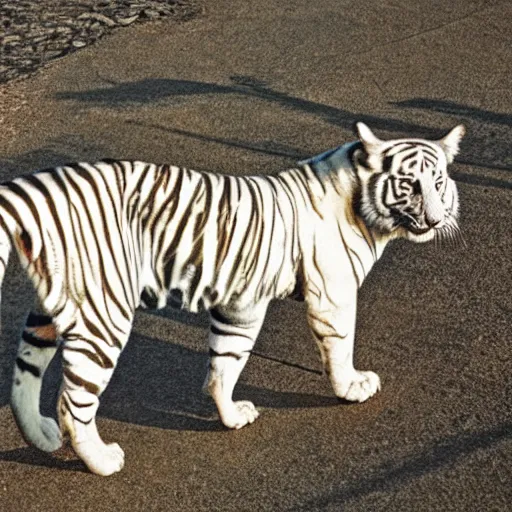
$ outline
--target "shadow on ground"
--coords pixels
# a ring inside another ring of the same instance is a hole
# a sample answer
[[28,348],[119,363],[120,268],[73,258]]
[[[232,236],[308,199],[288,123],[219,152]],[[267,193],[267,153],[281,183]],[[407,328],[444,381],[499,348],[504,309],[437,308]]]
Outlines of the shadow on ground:
[[[255,99],[268,102],[273,106],[308,114],[338,127],[350,130],[357,121],[365,122],[374,129],[384,131],[390,136],[402,137],[408,135],[435,139],[444,135],[443,130],[434,130],[430,127],[389,117],[359,113],[298,97],[276,90],[268,84],[253,77],[236,75],[230,77],[231,84],[226,85],[186,80],[152,79],[123,83],[107,81],[107,87],[78,92],[64,92],[56,94],[58,99],[72,101],[84,106],[120,109],[164,101],[168,107],[181,104],[191,97],[229,95],[249,102]],[[448,128],[462,122],[469,126],[469,132],[462,145],[461,157],[457,159],[457,163],[473,167],[503,171],[510,171],[512,164],[509,150],[511,142],[509,133],[499,134],[504,128],[508,129],[512,123],[512,116],[443,100],[417,98],[390,104],[394,107],[403,110],[421,110],[439,114],[439,125]],[[126,121],[142,127],[207,142],[213,142],[241,149],[299,160],[308,156],[299,149],[289,147],[276,141],[262,145],[244,141],[203,134],[145,121],[139,119]],[[512,185],[510,181],[480,175],[474,170],[470,173],[454,173],[457,180],[471,184],[510,189]]]
[[[437,443],[417,452],[409,457],[397,462],[392,461],[375,469],[370,476],[363,478],[359,477],[356,482],[350,483],[340,490],[309,500],[299,508],[293,509],[302,511],[334,509],[365,496],[378,492],[389,492],[427,474],[437,472],[445,467],[455,465],[458,460],[470,455],[474,452],[488,449],[501,442],[512,439],[512,423],[504,423],[504,424],[474,433],[453,436],[442,439]],[[507,476],[503,474],[504,484],[507,480]]]

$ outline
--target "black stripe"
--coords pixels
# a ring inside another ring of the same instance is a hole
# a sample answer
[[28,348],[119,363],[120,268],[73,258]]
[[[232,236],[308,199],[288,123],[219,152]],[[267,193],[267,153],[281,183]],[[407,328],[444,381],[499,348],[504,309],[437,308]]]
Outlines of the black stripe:
[[[129,263],[130,259],[127,253],[127,249],[122,237],[123,229],[120,212],[116,211],[116,205],[114,196],[112,192],[112,188],[106,179],[106,173],[102,172],[100,174],[104,184],[104,189],[109,197],[112,209],[111,211],[116,213],[114,216],[116,225],[121,241],[121,247],[124,257],[124,264],[125,276],[130,276],[131,272]],[[117,268],[122,283],[125,277],[121,274],[121,270],[117,263],[120,258],[115,255],[113,259],[115,267]],[[127,314],[123,307],[119,303],[118,307],[122,310],[120,311],[127,320],[131,320],[131,314]],[[119,189],[114,192],[116,192],[122,209],[122,190]],[[135,304],[136,299],[132,288],[131,287],[132,304]],[[100,201],[105,209],[105,205],[99,196]],[[115,296],[113,301],[116,301]],[[136,270],[137,266],[135,266]],[[137,280],[138,282],[138,275]]]
[[212,324],[210,327],[211,332],[216,335],[225,336],[229,336],[233,335],[232,333],[225,331],[222,330],[218,328],[214,325]]
[[[296,193],[298,189],[299,194],[302,199],[305,206],[307,207],[309,204],[302,190],[302,187],[298,184],[296,179],[293,176],[293,171],[289,171],[282,174],[281,177],[284,185],[288,188],[293,198],[295,203],[298,198]],[[288,183],[287,178],[290,178],[291,183]]]
[[[418,148],[414,151],[413,151],[407,155],[406,155],[401,158],[401,162],[402,164],[412,159],[417,159],[419,152]],[[400,152],[390,157],[386,157],[386,158],[390,158],[392,159],[396,157],[401,157],[401,156]],[[409,166],[414,166],[414,162],[413,162],[409,164],[411,165]]]
[[359,257],[347,244],[340,226],[338,223],[338,228],[339,234],[341,239],[346,253],[349,259],[350,265],[351,263],[353,273],[356,280],[357,286],[359,288],[361,284],[359,277],[355,268],[354,263],[350,254],[351,252],[356,255],[362,268],[364,275],[365,270],[363,265]]
[[[265,264],[261,273],[262,278],[258,286],[257,292],[257,299],[258,301],[263,293],[263,288],[266,283],[264,283],[264,279],[266,275],[271,255],[271,242],[273,238],[275,226],[276,216],[276,207],[277,201],[271,186],[270,188],[272,193],[271,205],[272,203],[272,215],[270,216],[271,222],[270,228],[267,224],[267,229],[270,229],[270,237],[269,246],[267,252]],[[260,194],[262,202],[262,211],[263,209],[263,194],[260,186],[255,183]],[[258,254],[261,250],[261,242],[258,245]],[[279,275],[279,271],[274,277],[277,279]],[[263,213],[263,219],[264,217],[264,211]],[[256,262],[255,269],[257,265]],[[263,228],[265,227],[263,224]],[[286,228],[285,231],[286,234]]]
[[[311,207],[320,218],[323,219],[322,213],[317,209],[316,205],[316,201],[313,194],[308,185],[307,181],[298,169],[296,172],[289,174],[292,180],[296,183],[297,187],[303,198],[306,205]],[[307,201],[305,196],[304,193],[305,191],[308,199]]]
[[[141,216],[142,229],[145,230],[147,223],[151,217],[151,214],[157,193],[164,187],[163,183],[168,181],[168,174],[170,170],[168,166],[162,166],[157,168],[155,172],[157,175],[152,186],[151,190],[146,199],[140,206],[139,209]],[[145,211],[148,209],[149,213]]]
[[[30,194],[26,190],[16,183],[9,183],[9,189],[20,197],[21,197],[30,210],[37,226],[40,232],[42,225],[39,213]],[[24,229],[21,235],[25,250],[29,255],[29,259],[32,259],[32,242],[29,235],[25,229]]]
[[[142,188],[142,184],[146,179],[147,175],[152,167],[153,167],[152,164],[145,164],[144,168],[138,180],[133,189],[135,193],[139,193]],[[128,162],[124,161],[126,162],[119,162],[123,169],[126,174],[126,169],[123,165],[130,165],[133,170],[133,162]]]
[[75,407],[80,408],[84,408],[89,407],[95,405],[96,402],[85,403],[85,404],[80,403],[76,402],[67,394],[66,397],[72,404]]
[[405,141],[396,141],[394,142],[388,141],[389,146],[388,147],[383,154],[388,155],[398,147],[399,149],[393,154],[396,155],[407,150],[415,147],[412,143]]
[[27,191],[23,187],[18,184],[20,183],[11,182],[9,185],[10,190],[16,194],[23,199],[26,204],[29,208],[37,224],[41,225],[39,213],[33,199]]
[[19,357],[16,360],[16,364],[21,371],[23,372],[27,371],[37,378],[40,378],[41,374],[40,369],[34,365],[28,363]]
[[[99,258],[103,253],[101,244],[94,226],[90,210],[87,206],[87,201],[80,186],[74,180],[74,176],[70,173],[67,174],[69,184],[79,196],[84,208],[89,223],[89,227],[94,239]],[[115,304],[123,316],[128,319],[131,318],[132,308],[128,313],[124,308],[109,285],[109,281],[106,275],[104,266],[100,263],[97,268],[100,270],[104,287]],[[76,209],[75,205],[70,201],[66,184],[59,176],[56,181],[68,198],[68,203],[76,211],[78,223],[80,229],[81,241],[90,264],[93,268],[94,265],[87,250],[81,218]],[[86,295],[89,302],[99,319],[111,336],[117,346],[121,349],[121,346],[99,313],[94,300],[90,295],[89,290],[86,288]],[[89,182],[92,178],[85,168],[75,169],[75,175],[80,176]],[[84,267],[82,260],[82,251],[79,250],[77,239],[77,235],[74,231],[75,243],[77,246],[77,252],[81,260],[81,265],[83,269]],[[126,303],[129,307],[130,300],[126,293],[126,287],[122,286]],[[96,187],[92,187],[95,193],[100,205],[102,204]],[[115,261],[115,252],[112,252],[112,256]],[[122,275],[120,276],[122,285],[123,283]]]
[[[99,366],[106,369],[110,369],[114,367],[113,363],[107,355],[100,349],[99,345],[90,339],[85,338],[77,336],[75,339],[83,341],[93,347],[93,351],[81,348],[77,348],[66,345],[65,349],[83,354]],[[72,335],[67,338],[69,340],[73,340],[74,338]]]
[[[251,281],[261,255],[261,249],[265,231],[264,201],[260,186],[257,181],[253,180],[248,181],[248,182],[257,210],[253,216],[255,220],[255,231],[257,235],[253,237],[247,251],[245,259],[246,261],[245,272],[247,281]],[[274,221],[273,215],[271,216],[273,223]],[[267,254],[267,259],[270,252],[270,250]]]
[[[224,176],[226,185],[223,194],[223,202],[225,196],[225,202],[227,206],[225,215],[222,210],[219,210],[219,214],[218,220],[223,217],[221,225],[218,221],[218,233],[221,232],[223,241],[221,246],[217,243],[215,262],[215,269],[218,273],[223,265],[231,247],[236,230],[238,221],[238,208],[241,198],[241,188],[242,177]],[[235,203],[235,208],[231,208],[231,198]],[[219,234],[217,234],[217,239],[219,243]],[[233,183],[236,187],[231,187]],[[235,196],[235,189],[236,191],[236,199]],[[227,234],[227,239],[225,238]]]
[[98,321],[103,327],[106,331],[107,335],[110,337],[110,341],[105,339],[101,332],[89,319],[86,315],[83,315],[83,320],[86,326],[92,334],[98,338],[107,342],[111,346],[115,346],[120,349],[122,348],[122,343],[115,334],[109,327],[106,320],[102,315],[102,312],[98,309],[93,297],[90,294],[89,290],[86,290],[86,297],[88,301],[89,305],[94,312],[97,317]]
[[[229,225],[229,231],[227,234],[227,238],[221,247],[218,243],[217,245],[217,251],[215,265],[215,269],[218,273],[222,266],[229,252],[236,229],[238,218],[237,211],[236,209],[232,219],[231,225]],[[227,216],[224,220],[223,225],[217,228],[222,231],[223,240],[228,228]]]
[[224,258],[227,253],[233,234],[233,229],[228,234],[228,219],[230,215],[231,185],[231,177],[223,177],[222,184],[223,186],[218,208],[217,223],[217,240],[215,260],[215,269],[218,270],[220,260]]
[[[76,222],[80,231],[81,241],[85,251],[81,251],[78,242],[78,237],[75,229],[73,234],[77,248],[77,252],[80,262],[80,266],[83,270],[88,271],[84,263],[84,253],[89,264],[89,268],[94,268],[95,266],[90,257],[85,242],[85,234],[82,221],[76,207],[72,203],[72,207],[76,215]],[[130,309],[130,314],[128,314],[119,301],[115,300],[114,302],[118,307],[122,315],[129,320],[130,320],[132,312],[126,292],[126,287],[122,286],[127,304]],[[95,302],[91,297],[88,288],[86,287],[86,295],[89,301],[91,307],[95,312],[102,323],[109,332],[111,332],[106,325],[97,308]],[[105,283],[106,275],[103,267],[100,263],[99,267],[101,271],[102,281],[104,284],[104,288],[109,285]],[[98,253],[100,253],[97,236],[93,228],[92,224],[88,224],[94,235],[97,246]],[[106,313],[109,317],[112,324],[113,322],[109,314],[107,302],[105,299],[105,289],[103,289],[104,303],[105,301]],[[84,275],[84,287],[86,285]],[[90,216],[88,221],[91,222]],[[109,286],[107,291],[110,290]],[[64,334],[61,336],[65,337]],[[89,217],[89,212],[87,214]]]
[[[58,212],[53,197],[45,185],[35,173],[26,177],[25,179],[38,189],[45,198],[52,217],[52,219],[58,232],[60,241],[61,241],[63,254],[68,254],[69,251],[66,238],[59,213]],[[56,173],[53,173],[48,175],[57,185],[60,178]],[[58,210],[62,213],[62,209]],[[70,204],[68,199],[68,205]],[[62,208],[62,206],[58,207]]]
[[211,332],[214,334],[222,336],[236,336],[245,338],[250,340],[251,341],[255,341],[251,337],[245,334],[241,333],[234,332],[230,332],[217,328],[215,325],[211,324],[210,327]]
[[386,156],[383,160],[382,164],[382,168],[383,172],[388,172],[390,171],[392,166],[393,158],[392,156]]
[[[171,220],[174,216],[177,210],[179,203],[179,199],[183,185],[183,179],[184,173],[182,169],[178,169],[176,181],[166,201],[162,205],[160,209],[156,214],[152,223],[149,227],[150,231],[153,231],[158,224],[163,215],[167,210],[169,204],[171,204],[171,208],[167,215],[167,219]],[[165,228],[160,234],[160,235],[157,247],[161,247],[162,241],[166,233]]]
[[[303,167],[299,169],[299,170],[304,172],[306,179],[308,182],[312,181],[309,176],[309,173],[307,173],[307,170],[309,170],[311,175],[314,177],[320,186],[324,194],[327,192],[325,184],[323,181],[317,173],[315,168],[313,167],[315,166],[307,165]],[[324,161],[337,151],[337,148],[332,150],[329,154],[325,155],[323,161]]]
[[[130,302],[124,282],[124,277],[118,264],[120,254],[117,247],[112,246],[111,227],[105,209],[105,205],[101,195],[100,187],[95,179],[89,169],[82,167],[75,168],[77,174],[89,182],[98,203],[99,215],[101,220],[102,232],[101,230],[103,244],[99,241],[92,218],[88,212],[87,203],[83,194],[80,195],[88,214],[94,236],[97,243],[98,255],[101,259],[105,253],[104,247],[106,242],[108,249],[108,253],[111,255],[113,266],[121,283],[126,304],[130,304]],[[102,275],[102,280],[104,288],[125,319],[129,320],[132,312],[128,312],[121,303],[112,289],[110,285],[110,276],[106,276],[104,265],[100,263],[98,266]],[[108,190],[108,185],[99,169],[95,168],[98,172],[98,179],[102,179],[106,189]],[[118,235],[122,241],[122,236],[119,224],[117,224],[118,231]],[[128,265],[125,253],[125,267],[129,273]],[[136,300],[132,293],[131,305]],[[144,177],[148,173],[147,168],[144,171]],[[116,205],[112,204],[113,212]],[[65,183],[61,184],[65,189]]]
[[73,373],[71,369],[67,367],[64,367],[63,372],[65,377],[67,378],[74,384],[85,389],[87,391],[98,396],[100,394],[101,390],[99,386],[86,380],[85,380]]
[[196,218],[193,233],[193,247],[188,259],[184,266],[185,269],[190,263],[196,268],[190,284],[190,295],[194,296],[202,276],[203,268],[204,246],[204,234],[206,225],[210,214],[213,194],[213,186],[210,180],[211,178],[209,173],[202,173],[204,177],[205,188],[204,191],[204,206],[203,210]]
[[437,165],[437,158],[434,159],[434,158],[429,155],[425,153],[423,158],[425,162],[435,169]]
[[368,169],[369,168],[368,163],[368,155],[365,150],[363,145],[359,140],[350,146],[347,150],[347,158],[350,162],[354,171],[358,165],[362,166]]
[[421,147],[421,148],[425,155],[427,155],[437,161],[438,159],[438,153],[431,147],[427,145],[423,144],[419,144],[418,146]]
[[227,317],[221,313],[218,309],[215,308],[210,310],[210,314],[212,318],[221,323],[228,325],[234,325],[234,323]]
[[251,239],[253,244],[261,219],[257,201],[255,193],[250,183],[253,183],[248,179],[240,179],[240,183],[244,183],[248,190],[251,201],[250,211],[252,211],[252,214],[245,232],[236,252],[233,264],[232,264],[229,276],[227,280],[228,288],[232,286],[237,273],[240,272],[240,267],[244,261],[244,255],[247,259],[247,254],[245,254],[247,244],[249,239]]
[[26,327],[38,327],[52,324],[52,317],[47,315],[30,312],[27,318],[26,323]]
[[[124,306],[117,297],[117,296],[111,288],[103,266],[100,261],[99,265],[92,261],[91,257],[87,249],[84,227],[81,216],[73,203],[71,206],[76,216],[76,223],[73,221],[73,226],[79,229],[80,239],[77,233],[74,229],[73,234],[82,271],[87,271],[84,261],[83,253],[87,259],[90,268],[95,268],[97,265],[101,273],[103,286],[103,290],[108,292],[109,296],[117,307],[119,312],[128,320],[132,318],[133,311],[130,304],[130,300],[127,294],[127,289],[123,277],[120,278],[125,300]],[[94,237],[99,258],[101,255],[101,251],[98,238],[88,210],[87,214],[89,225],[85,226],[86,230],[89,227]],[[80,250],[79,241],[84,249],[84,251]],[[84,286],[86,286],[86,280],[84,275]],[[115,259],[115,253],[113,253],[113,259]],[[134,299],[132,294],[132,305]],[[125,309],[126,305],[130,310]]]
[[204,182],[202,176],[201,176],[189,200],[184,212],[183,212],[175,231],[173,234],[173,238],[166,250],[163,258],[164,272],[164,283],[166,288],[169,288],[171,284],[172,270],[174,258],[180,243],[182,234],[184,231],[185,227],[190,220],[190,214],[197,199],[204,190]]
[[364,222],[360,217],[356,217],[356,222],[367,244],[371,251],[374,262],[377,261],[376,242],[373,235],[372,231],[368,228]]
[[[0,196],[0,207],[2,208],[14,219],[18,226],[23,226],[23,224],[18,212],[14,207],[4,196]],[[8,228],[5,228],[6,233],[12,234]],[[2,224],[5,225],[5,223]]]
[[277,179],[288,199],[292,209],[292,219],[291,232],[292,240],[291,244],[292,250],[292,255],[297,243],[297,228],[298,230],[297,222],[298,216],[297,207],[294,195],[292,190],[290,186],[282,176],[278,176]]
[[41,338],[28,331],[24,330],[22,334],[22,339],[28,344],[40,349],[51,348],[55,348],[57,344],[57,341],[48,339]]
[[84,420],[80,418],[75,415],[71,408],[71,404],[75,407],[79,408],[71,399],[68,394],[64,394],[63,397],[64,397],[65,405],[69,413],[73,416],[74,420],[75,420],[85,425],[87,425],[91,423],[94,418],[94,414],[89,420]]
[[322,281],[323,289],[328,300],[333,304],[335,303],[331,298],[329,294],[326,281],[321,268],[319,264],[318,264],[316,247],[316,243],[314,241],[313,246],[312,262],[320,277]]
[[229,352],[219,353],[215,351],[216,350],[210,348],[209,350],[209,354],[210,358],[217,357],[229,357],[233,358],[237,360],[241,360],[244,356],[244,355],[233,353],[235,352]]

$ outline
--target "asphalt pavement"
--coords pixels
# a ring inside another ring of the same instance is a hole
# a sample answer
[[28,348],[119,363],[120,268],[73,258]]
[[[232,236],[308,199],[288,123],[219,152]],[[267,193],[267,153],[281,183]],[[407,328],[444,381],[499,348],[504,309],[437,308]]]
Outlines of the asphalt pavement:
[[[468,129],[452,172],[461,193],[461,226],[467,246],[391,244],[360,291],[355,366],[376,371],[382,379],[382,391],[363,405],[340,404],[332,395],[306,324],[303,305],[288,301],[272,303],[264,328],[235,394],[254,401],[262,412],[255,424],[235,432],[222,429],[212,404],[200,392],[207,357],[206,318],[170,311],[138,313],[131,339],[101,404],[99,427],[104,440],[119,442],[127,454],[124,471],[106,479],[93,475],[66,449],[49,456],[24,445],[7,405],[17,337],[31,294],[15,265],[4,285],[2,309],[3,333],[0,350],[0,511],[111,511],[115,510],[210,511],[302,510],[353,511],[510,511],[512,500],[511,253],[512,149],[512,3],[508,0],[316,0],[210,0],[199,16],[185,23],[163,22],[126,27],[48,66],[27,80],[10,82],[0,88],[0,178],[7,179],[24,172],[77,160],[93,161],[102,157],[138,159],[241,174],[274,171],[353,139],[352,124],[364,120],[382,139],[405,136],[438,137],[460,122]],[[56,383],[48,378],[44,409],[53,409]]]

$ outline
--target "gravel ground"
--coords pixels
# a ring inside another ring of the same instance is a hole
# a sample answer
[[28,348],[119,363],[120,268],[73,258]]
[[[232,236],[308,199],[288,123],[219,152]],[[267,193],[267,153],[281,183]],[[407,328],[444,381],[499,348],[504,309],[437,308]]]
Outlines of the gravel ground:
[[50,61],[93,43],[111,31],[134,23],[172,18],[177,21],[184,21],[196,15],[199,11],[199,4],[194,0],[157,0],[145,1],[123,0],[118,1],[100,0],[13,0],[0,2],[0,84],[16,78],[28,76]]

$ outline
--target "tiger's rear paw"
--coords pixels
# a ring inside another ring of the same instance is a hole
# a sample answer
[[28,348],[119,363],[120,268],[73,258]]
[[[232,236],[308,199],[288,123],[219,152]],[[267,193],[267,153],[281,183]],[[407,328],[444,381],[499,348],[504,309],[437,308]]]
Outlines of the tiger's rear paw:
[[105,444],[100,444],[90,441],[85,441],[74,445],[75,450],[79,456],[84,462],[90,470],[92,472],[101,476],[108,476],[121,470],[124,465],[124,452],[117,443]]
[[377,374],[371,371],[355,371],[352,379],[340,386],[335,390],[338,397],[352,402],[363,402],[374,395],[378,391],[380,391],[381,387],[380,379]]
[[230,414],[222,417],[223,424],[228,428],[239,429],[246,425],[254,422],[258,418],[259,414],[252,402],[248,401],[238,401],[233,403],[234,407]]
[[47,452],[52,452],[57,450],[61,447],[62,443],[62,437],[60,429],[58,424],[53,418],[41,416],[40,421],[40,426],[44,439],[40,440],[40,446],[36,446],[40,449]]

